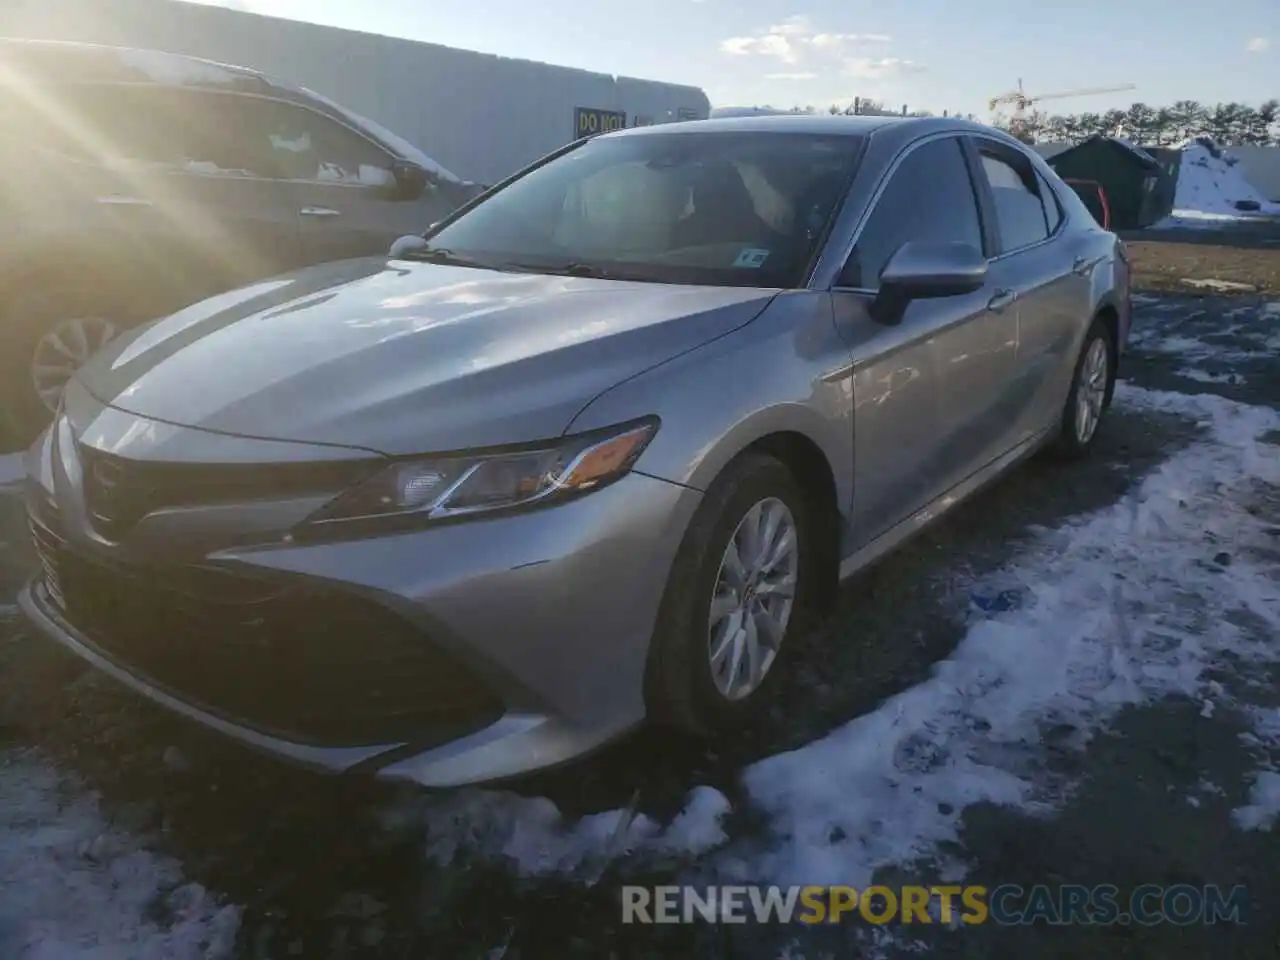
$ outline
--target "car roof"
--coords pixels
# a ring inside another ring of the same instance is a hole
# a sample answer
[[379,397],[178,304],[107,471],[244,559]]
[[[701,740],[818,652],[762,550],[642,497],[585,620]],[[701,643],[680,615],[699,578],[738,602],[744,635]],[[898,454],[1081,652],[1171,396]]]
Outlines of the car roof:
[[[38,82],[102,84],[119,83],[268,96],[306,106],[351,127],[353,120],[349,114],[323,98],[251,68],[156,50],[70,41],[0,38],[0,63]],[[398,155],[403,152],[362,126],[359,131]],[[0,70],[0,84],[5,83],[5,72]]]
[[191,56],[137,48],[69,41],[0,38],[0,59],[11,65],[20,66],[43,80],[152,83],[157,85],[223,88],[240,83],[247,85],[274,86],[266,76],[252,69]]
[[685,132],[757,132],[790,133],[802,135],[837,135],[860,136],[888,133],[910,139],[929,133],[943,131],[981,133],[1005,139],[1011,139],[990,126],[955,118],[812,114],[780,114],[770,115],[714,118],[629,128],[605,134],[601,137],[638,136]]

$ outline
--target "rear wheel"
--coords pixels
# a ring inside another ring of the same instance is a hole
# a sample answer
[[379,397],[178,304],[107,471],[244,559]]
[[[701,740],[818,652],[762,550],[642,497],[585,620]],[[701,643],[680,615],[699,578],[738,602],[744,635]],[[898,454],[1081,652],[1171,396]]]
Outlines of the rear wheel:
[[1093,444],[1103,417],[1110,404],[1115,374],[1114,349],[1110,334],[1101,318],[1095,318],[1085,338],[1074,372],[1072,386],[1063,411],[1056,448],[1060,455],[1070,458],[1085,456]]
[[733,463],[710,488],[686,535],[668,581],[652,649],[647,687],[650,711],[653,718],[705,736],[735,724],[759,707],[786,662],[788,639],[801,628],[813,606],[815,556],[810,506],[791,472],[777,459],[753,452]]

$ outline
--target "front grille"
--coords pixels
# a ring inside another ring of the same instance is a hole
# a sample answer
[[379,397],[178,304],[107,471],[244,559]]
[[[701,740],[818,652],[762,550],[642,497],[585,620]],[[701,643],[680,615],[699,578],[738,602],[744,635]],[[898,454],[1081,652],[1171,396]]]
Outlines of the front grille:
[[382,466],[381,460],[331,461],[263,464],[192,464],[147,462],[128,459],[79,445],[86,504],[95,528],[104,536],[117,540],[149,513],[166,508],[188,505],[208,505],[260,499],[315,495],[340,492],[368,478]]
[[127,568],[83,555],[55,534],[33,522],[38,551],[62,601],[61,615],[106,655],[173,694],[227,719],[288,740],[327,746],[354,746],[394,741],[443,742],[486,725],[501,716],[502,706],[472,674],[436,647],[415,626],[372,601],[308,580],[269,581],[214,567]]

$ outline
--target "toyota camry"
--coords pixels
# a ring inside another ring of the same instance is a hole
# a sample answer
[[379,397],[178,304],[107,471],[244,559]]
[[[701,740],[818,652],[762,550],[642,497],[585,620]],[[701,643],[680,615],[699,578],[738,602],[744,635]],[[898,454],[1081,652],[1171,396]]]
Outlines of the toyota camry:
[[993,128],[951,119],[765,117],[675,123],[620,131],[572,144],[501,183],[390,256],[307,267],[205,300],[118,339],[72,379],[53,423],[27,455],[29,516],[41,563],[20,604],[38,630],[144,696],[237,740],[317,768],[367,772],[438,787],[499,780],[580,757],[649,720],[713,738],[761,707],[838,580],[857,572],[1032,453],[1086,454],[1108,407],[1130,320],[1129,271],[1124,248],[1035,153]]

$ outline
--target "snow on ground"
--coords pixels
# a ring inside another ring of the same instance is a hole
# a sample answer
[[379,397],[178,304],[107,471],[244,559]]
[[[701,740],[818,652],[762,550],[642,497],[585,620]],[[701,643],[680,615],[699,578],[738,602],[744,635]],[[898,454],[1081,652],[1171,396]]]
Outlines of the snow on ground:
[[[680,849],[691,857],[718,847],[702,866],[727,878],[754,882],[867,884],[876,868],[937,856],[940,843],[956,840],[964,808],[983,801],[1048,814],[1068,786],[1045,780],[1043,736],[1051,728],[1065,747],[1082,747],[1124,707],[1175,695],[1195,696],[1211,706],[1224,693],[1204,672],[1228,654],[1246,660],[1280,659],[1280,651],[1235,624],[1252,619],[1280,632],[1280,584],[1255,549],[1266,543],[1266,521],[1247,510],[1259,484],[1280,484],[1280,455],[1258,438],[1280,427],[1280,413],[1212,396],[1151,392],[1121,384],[1116,403],[1132,411],[1173,413],[1199,422],[1204,437],[1174,455],[1120,502],[1048,533],[990,581],[1020,586],[1015,608],[976,619],[951,657],[937,665],[932,677],[814,743],[748,767],[742,778],[752,803],[769,818],[768,840],[724,841],[722,824],[730,803],[706,786],[692,793],[685,811],[668,827],[617,810],[569,823],[550,802],[486,792],[415,808],[410,816],[427,816],[433,858],[447,864],[462,850],[505,857],[522,874],[577,872],[597,877],[599,865],[631,852],[639,862]],[[1258,806],[1272,799],[1270,779],[1260,778]],[[940,861],[943,874],[955,874],[955,865]]]
[[1022,608],[974,624],[952,657],[938,666],[933,678],[814,744],[763,762],[745,774],[753,802],[771,815],[776,843],[737,862],[738,873],[790,883],[868,883],[875,868],[933,854],[941,841],[955,840],[963,808],[982,801],[1040,810],[1054,795],[1038,774],[1043,729],[1073,730],[1080,744],[1125,706],[1171,695],[1205,695],[1204,671],[1227,652],[1245,659],[1280,659],[1280,652],[1232,624],[1244,610],[1280,632],[1280,586],[1251,550],[1266,541],[1266,523],[1246,510],[1256,482],[1280,483],[1280,455],[1257,439],[1280,426],[1280,414],[1210,396],[1155,393],[1122,386],[1117,393],[1124,407],[1191,415],[1208,428],[1207,438],[1174,455],[1120,503],[1054,531],[1003,574],[1025,585]]
[[[1152,314],[1176,313],[1178,320],[1172,334],[1166,324],[1140,321],[1135,323],[1130,333],[1129,346],[1136,351],[1179,358],[1182,375],[1208,382],[1243,382],[1216,379],[1223,370],[1252,361],[1271,358],[1280,353],[1280,326],[1270,329],[1256,322],[1258,310],[1251,304],[1222,308],[1201,308],[1185,314],[1180,305],[1174,303],[1144,302],[1135,297],[1135,306]],[[1262,316],[1280,318],[1280,304],[1266,304],[1261,311]],[[1205,370],[1205,365],[1221,368],[1217,370]]]
[[1235,823],[1242,830],[1271,830],[1275,822],[1280,816],[1280,774],[1275,768],[1280,749],[1280,708],[1265,708],[1256,706],[1244,711],[1252,726],[1240,737],[1245,745],[1259,760],[1259,766],[1253,777],[1247,803],[1231,812]]
[[1233,819],[1238,827],[1245,830],[1270,830],[1275,820],[1280,813],[1280,774],[1273,771],[1259,771],[1251,787],[1248,804],[1233,811]]
[[25,477],[25,468],[22,461],[23,454],[18,453],[0,455],[0,487],[12,484],[19,484]]
[[[1155,224],[1155,228],[1182,227],[1221,229],[1226,223],[1260,215],[1280,215],[1280,203],[1269,202],[1246,180],[1237,160],[1228,150],[1212,149],[1200,140],[1194,140],[1182,147],[1182,156],[1172,214]],[[1236,207],[1236,201],[1253,201],[1259,204],[1257,211],[1243,211]]]
[[202,887],[185,882],[175,861],[146,852],[130,834],[107,823],[93,798],[36,759],[0,753],[0,957],[24,960],[210,960],[230,956],[239,922],[239,909],[218,904]]

